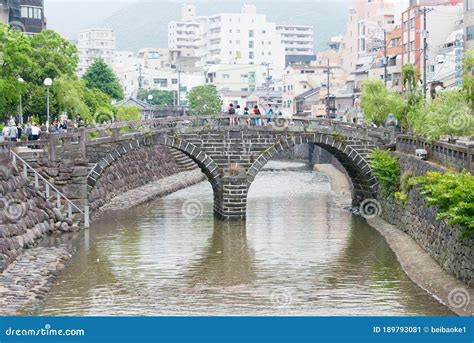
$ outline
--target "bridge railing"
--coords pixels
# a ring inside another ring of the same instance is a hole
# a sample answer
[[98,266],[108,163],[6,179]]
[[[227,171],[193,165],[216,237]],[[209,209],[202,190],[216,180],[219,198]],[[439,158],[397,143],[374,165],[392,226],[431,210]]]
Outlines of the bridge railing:
[[[377,139],[389,143],[396,143],[393,129],[376,128],[355,124],[320,118],[274,116],[260,115],[262,116],[249,115],[221,115],[219,116],[199,116],[160,118],[135,121],[121,122],[117,122],[86,129],[86,136],[105,137],[117,137],[127,133],[173,129],[178,130],[198,127],[225,128],[236,128],[246,126],[250,123],[253,130],[307,131],[311,132],[313,130],[326,131],[329,133],[339,133],[348,138],[367,140]],[[271,119],[271,125],[264,126],[262,125]],[[261,124],[256,126],[257,121]]]
[[[395,143],[394,133],[393,129],[377,128],[322,118],[294,117],[259,115],[219,115],[217,116],[198,116],[157,118],[134,121],[118,122],[86,128],[74,129],[70,130],[66,133],[54,133],[46,134],[40,141],[26,142],[9,142],[0,144],[0,148],[10,149],[18,146],[40,147],[48,153],[50,160],[54,161],[61,152],[66,148],[76,147],[80,150],[84,151],[87,144],[105,139],[117,139],[121,136],[137,133],[143,133],[162,130],[186,130],[200,127],[217,129],[222,128],[237,130],[241,127],[248,126],[251,122],[251,130],[260,130],[310,132],[314,131],[341,135],[348,140],[357,140],[369,142],[375,140],[386,145]],[[270,120],[271,125],[262,126]],[[256,126],[257,121],[260,125]]]
[[415,149],[424,149],[428,151],[428,159],[445,166],[459,170],[464,169],[469,171],[474,175],[474,142],[470,142],[454,144],[446,142],[439,141],[429,144],[425,139],[418,137],[407,135],[399,135],[397,138],[397,150],[400,151],[411,154],[415,154]]
[[70,200],[53,185],[44,177],[17,154],[11,150],[10,151],[9,155],[14,166],[18,166],[20,163],[23,174],[25,178],[34,177],[32,182],[35,189],[42,193],[46,200],[55,203],[57,209],[67,208],[67,218],[72,219],[73,217],[73,210],[83,216],[85,229],[90,227],[90,213],[89,206],[87,206],[83,209],[80,208]]

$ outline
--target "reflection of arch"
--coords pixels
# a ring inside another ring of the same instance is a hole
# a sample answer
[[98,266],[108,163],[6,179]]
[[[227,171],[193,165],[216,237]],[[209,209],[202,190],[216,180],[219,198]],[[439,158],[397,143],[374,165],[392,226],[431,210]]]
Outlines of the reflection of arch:
[[193,289],[197,287],[207,288],[237,286],[250,284],[256,279],[254,251],[247,240],[246,224],[243,222],[232,222],[214,221],[214,230],[202,255],[190,268],[186,278],[190,280],[189,288]]
[[[352,181],[354,188],[354,197],[353,201],[356,206],[364,199],[374,198],[377,190],[378,184],[376,180],[372,175],[370,167],[367,160],[355,147],[350,145],[345,142],[338,141],[333,135],[325,134],[310,134],[312,135],[291,136],[281,137],[280,140],[268,149],[261,153],[249,169],[247,174],[249,187],[266,163],[270,160],[277,154],[287,149],[293,148],[297,145],[309,143],[314,144],[324,149],[334,155],[347,171]],[[361,149],[369,149],[366,147]]]
[[220,181],[220,176],[218,167],[211,157],[192,143],[179,139],[170,137],[166,135],[158,135],[147,138],[145,138],[126,143],[108,152],[105,157],[101,159],[89,173],[87,182],[90,190],[92,189],[103,174],[114,162],[119,161],[121,157],[143,146],[165,146],[179,151],[187,156],[196,163],[207,177],[213,188],[218,186]]

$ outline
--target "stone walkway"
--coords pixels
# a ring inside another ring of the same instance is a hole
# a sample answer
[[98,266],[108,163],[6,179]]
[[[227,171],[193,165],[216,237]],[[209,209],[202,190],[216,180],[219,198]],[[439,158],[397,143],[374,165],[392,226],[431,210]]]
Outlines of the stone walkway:
[[129,191],[115,197],[111,201],[101,208],[99,212],[123,210],[135,207],[150,201],[154,199],[180,190],[206,180],[206,176],[198,169],[196,170],[188,171],[179,173],[149,184]]
[[60,272],[71,255],[65,247],[40,247],[25,250],[19,259],[11,263],[0,275],[0,316],[25,315],[34,315],[37,309],[51,288]]

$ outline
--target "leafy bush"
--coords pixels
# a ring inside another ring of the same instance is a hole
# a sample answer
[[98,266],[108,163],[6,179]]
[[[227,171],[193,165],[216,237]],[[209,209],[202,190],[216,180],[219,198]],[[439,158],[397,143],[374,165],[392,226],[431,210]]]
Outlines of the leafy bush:
[[421,195],[428,204],[437,206],[439,209],[437,216],[437,220],[447,219],[448,224],[453,225],[457,224],[464,228],[461,238],[463,239],[474,236],[474,178],[470,173],[466,172],[461,173],[449,172],[443,174],[438,172],[430,171],[426,175],[414,178],[409,182],[420,190]]
[[120,106],[116,107],[116,114],[115,116],[117,121],[123,122],[124,121],[136,121],[141,119],[141,113],[138,107],[132,106]]
[[400,178],[400,167],[399,162],[397,158],[391,156],[390,151],[385,151],[377,148],[377,149],[372,150],[371,154],[369,155],[370,161],[369,163],[373,174],[377,179],[379,183],[380,187],[380,193],[384,196],[390,196],[399,190],[398,189]]

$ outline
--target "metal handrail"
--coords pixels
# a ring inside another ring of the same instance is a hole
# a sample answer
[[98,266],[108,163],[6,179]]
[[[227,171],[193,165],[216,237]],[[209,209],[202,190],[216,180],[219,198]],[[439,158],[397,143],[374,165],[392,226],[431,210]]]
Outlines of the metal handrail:
[[84,211],[77,206],[45,178],[37,171],[32,167],[23,159],[17,154],[10,149],[10,153],[12,157],[13,164],[16,166],[17,160],[21,161],[23,165],[23,172],[26,178],[28,169],[34,173],[35,177],[35,185],[37,188],[38,184],[37,178],[40,179],[47,185],[46,189],[47,199],[49,196],[49,188],[56,192],[57,198],[57,202],[56,207],[59,208],[60,206],[60,198],[64,199],[68,205],[68,215],[71,216],[72,208],[73,208],[77,211],[84,216],[84,223],[86,228],[88,228],[90,224],[89,215],[89,206],[85,206]]

